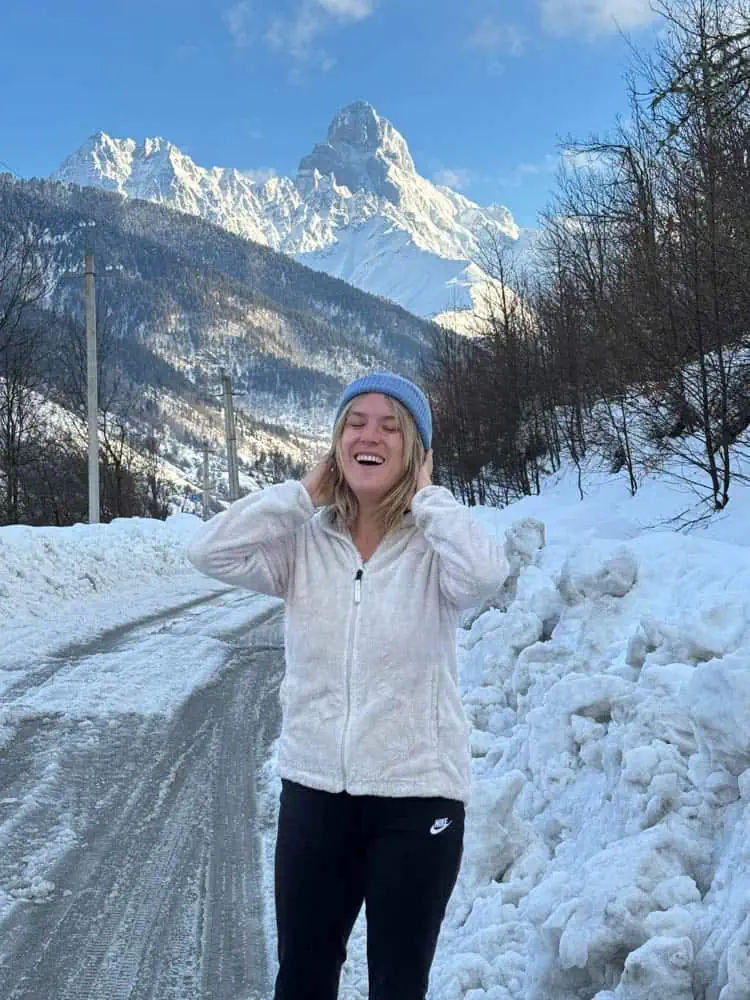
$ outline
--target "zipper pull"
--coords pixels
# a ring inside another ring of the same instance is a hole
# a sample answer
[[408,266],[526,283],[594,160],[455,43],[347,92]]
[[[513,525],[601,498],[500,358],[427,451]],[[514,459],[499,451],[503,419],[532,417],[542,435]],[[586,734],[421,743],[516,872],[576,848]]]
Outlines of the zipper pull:
[[361,583],[363,575],[363,570],[360,568],[357,572],[355,577],[355,581],[354,596],[355,604],[359,605],[361,601]]

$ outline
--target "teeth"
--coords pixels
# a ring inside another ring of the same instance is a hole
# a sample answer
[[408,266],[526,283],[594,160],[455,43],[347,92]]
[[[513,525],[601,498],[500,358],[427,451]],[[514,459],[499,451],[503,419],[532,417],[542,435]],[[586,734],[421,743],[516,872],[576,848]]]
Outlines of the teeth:
[[363,463],[373,463],[379,465],[384,463],[384,459],[379,456],[375,455],[365,454],[359,454],[355,456],[355,457],[358,462]]

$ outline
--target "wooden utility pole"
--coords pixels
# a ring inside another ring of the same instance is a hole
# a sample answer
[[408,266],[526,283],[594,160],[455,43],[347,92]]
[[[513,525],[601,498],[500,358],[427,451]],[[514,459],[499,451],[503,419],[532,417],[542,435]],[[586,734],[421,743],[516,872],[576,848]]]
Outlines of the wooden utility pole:
[[236,435],[233,406],[231,382],[231,376],[222,368],[221,373],[223,390],[225,435],[228,466],[228,480],[230,500],[233,501],[239,498],[240,493],[236,441]]
[[[96,276],[94,265],[94,255],[91,249],[84,251],[84,286],[86,335],[87,427],[88,451],[88,506],[90,523],[100,523],[99,447],[98,422],[98,368],[97,353]],[[110,272],[122,272],[122,265],[118,265],[114,268],[107,267],[104,273],[97,276],[107,278],[113,276]],[[81,270],[61,274],[62,278],[80,280]],[[82,224],[95,227],[93,220]]]
[[210,493],[209,495],[209,445],[205,442],[203,452],[203,498],[202,502],[203,508],[203,521],[209,520]]
[[88,442],[88,497],[89,523],[98,524],[100,520],[98,422],[98,395],[95,279],[93,253],[89,250],[85,255],[85,304],[87,355]]

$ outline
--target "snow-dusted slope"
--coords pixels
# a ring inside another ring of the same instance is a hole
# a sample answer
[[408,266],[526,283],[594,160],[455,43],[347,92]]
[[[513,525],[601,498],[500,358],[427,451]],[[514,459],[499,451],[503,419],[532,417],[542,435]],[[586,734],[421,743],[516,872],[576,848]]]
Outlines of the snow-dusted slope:
[[297,257],[302,263],[345,280],[369,292],[386,297],[423,316],[433,316],[448,309],[472,308],[472,287],[482,280],[480,244],[486,233],[519,246],[521,232],[507,209],[498,205],[483,208],[447,187],[437,187],[418,174],[404,137],[367,103],[357,102],[338,112],[330,125],[326,139],[302,159],[296,178],[274,177],[262,184],[236,169],[199,167],[175,146],[161,138],[146,139],[142,144],[97,132],[53,174],[55,180],[87,186],[99,186],[129,196],[165,203],[183,212],[199,215],[233,232]]

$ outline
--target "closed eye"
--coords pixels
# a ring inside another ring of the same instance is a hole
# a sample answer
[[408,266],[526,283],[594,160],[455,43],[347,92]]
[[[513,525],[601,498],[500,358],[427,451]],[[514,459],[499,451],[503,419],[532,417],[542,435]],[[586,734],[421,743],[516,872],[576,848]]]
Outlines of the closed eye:
[[[351,419],[347,421],[347,426],[351,428],[360,429],[366,426],[366,422],[359,420],[353,420]],[[400,433],[401,429],[399,425],[381,425],[381,429],[388,433]]]

